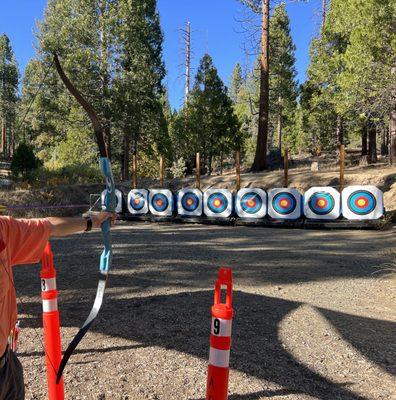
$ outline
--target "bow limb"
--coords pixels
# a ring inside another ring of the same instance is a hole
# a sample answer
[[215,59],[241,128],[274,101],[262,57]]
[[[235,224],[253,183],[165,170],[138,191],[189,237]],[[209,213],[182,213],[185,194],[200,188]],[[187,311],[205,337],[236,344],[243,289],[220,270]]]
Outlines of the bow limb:
[[[109,212],[114,212],[115,208],[115,185],[110,161],[108,155],[104,139],[103,128],[99,118],[93,108],[72,83],[65,73],[57,55],[58,54],[54,54],[54,62],[58,73],[65,86],[87,113],[92,123],[99,149],[100,155],[100,168],[106,182],[106,192],[104,209]],[[104,244],[104,249],[100,257],[99,270],[99,277],[95,300],[87,319],[69,345],[64,354],[57,373],[57,383],[59,383],[68,360],[79,343],[88,331],[98,314],[102,304],[107,281],[108,272],[112,264],[112,246],[110,230],[111,223],[111,219],[107,219],[102,225],[102,233]]]
[[107,150],[104,139],[104,130],[99,118],[93,108],[73,84],[68,77],[64,71],[58,56],[55,52],[53,55],[54,61],[55,66],[60,78],[66,87],[73,96],[83,108],[86,112],[91,121],[93,126],[96,139],[101,157],[107,157],[108,155]]

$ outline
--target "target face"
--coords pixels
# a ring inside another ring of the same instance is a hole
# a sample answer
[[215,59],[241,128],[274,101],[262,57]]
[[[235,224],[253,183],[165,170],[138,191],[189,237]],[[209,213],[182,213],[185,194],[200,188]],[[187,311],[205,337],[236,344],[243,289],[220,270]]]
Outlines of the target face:
[[228,206],[228,201],[226,197],[226,196],[221,193],[214,193],[209,196],[207,203],[209,210],[217,214],[223,213],[227,208]]
[[191,212],[195,211],[198,207],[200,202],[200,200],[196,194],[194,193],[185,193],[182,198],[181,201],[183,208],[187,211]]
[[369,214],[373,212],[377,206],[377,202],[375,196],[369,192],[364,190],[360,190],[353,193],[349,195],[347,202],[348,202],[348,208],[354,213],[358,215],[364,216]]
[[301,211],[302,197],[298,190],[291,188],[283,188],[281,189],[271,189],[269,192],[269,198],[268,202],[269,206],[268,211],[269,216],[276,219],[297,219],[301,217]]
[[344,189],[342,193],[342,209],[344,217],[351,219],[358,219],[362,220],[367,219],[377,219],[382,217],[384,213],[383,198],[383,192],[374,186],[351,186]]
[[321,193],[316,193],[311,196],[308,202],[309,207],[311,211],[319,215],[325,215],[329,213],[333,210],[335,205],[335,201],[332,195],[328,193],[323,192]]
[[225,189],[210,189],[204,193],[205,213],[206,215],[212,217],[229,217],[232,212],[232,196],[231,192]]
[[284,192],[282,192],[275,195],[272,201],[272,205],[274,209],[278,214],[283,215],[288,215],[292,213],[296,208],[297,205],[297,201],[295,197],[290,193]]
[[[118,213],[122,213],[123,209],[123,195],[121,191],[117,189],[115,189],[115,212]],[[101,200],[102,208],[104,211],[105,207],[105,202],[107,191],[108,190],[104,190],[101,195]]]
[[169,204],[169,202],[167,198],[164,194],[160,193],[156,193],[158,194],[154,194],[151,201],[151,204],[154,209],[159,212],[163,212],[168,208]]
[[257,188],[246,188],[238,191],[235,202],[236,202],[236,211],[239,217],[244,218],[260,218],[264,217],[267,211],[267,195],[265,191],[261,189]]
[[172,216],[173,210],[173,195],[171,191],[166,189],[154,189],[150,191],[149,206],[150,210],[153,215],[162,216]]
[[306,192],[304,196],[304,212],[306,217],[310,219],[337,219],[340,215],[340,193],[335,189],[331,187],[313,187]]
[[139,215],[146,214],[148,211],[148,191],[144,189],[134,189],[129,192],[128,197],[128,209],[131,214]]
[[177,201],[178,214],[182,216],[202,216],[202,196],[203,198],[202,192],[198,189],[188,188],[186,189],[182,189],[178,192]]

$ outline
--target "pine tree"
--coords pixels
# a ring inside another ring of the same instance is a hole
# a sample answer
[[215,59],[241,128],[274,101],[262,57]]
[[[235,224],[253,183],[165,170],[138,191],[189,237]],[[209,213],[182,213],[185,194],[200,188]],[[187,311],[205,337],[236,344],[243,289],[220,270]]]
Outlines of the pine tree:
[[[210,56],[206,53],[201,60],[197,73],[194,86],[190,94],[189,100],[185,107],[179,112],[174,124],[173,129],[180,139],[179,143],[184,149],[186,159],[192,160],[198,150],[202,155],[202,164],[205,171],[211,174],[213,169],[213,162],[216,157],[222,158],[229,155],[236,149],[241,146],[241,134],[238,120],[234,112],[231,100],[228,95],[227,89],[221,80]],[[192,163],[190,160],[190,169]]]
[[270,123],[272,138],[278,137],[272,140],[275,146],[282,150],[282,139],[283,131],[289,132],[293,123],[293,119],[297,104],[297,92],[295,62],[295,58],[294,54],[295,48],[290,31],[290,22],[284,2],[275,8],[270,20],[270,25],[271,39],[269,44],[270,90]]
[[14,132],[13,130],[15,121],[17,102],[18,98],[17,94],[18,88],[18,69],[9,38],[4,34],[0,36],[0,107],[1,129],[1,143],[0,143],[3,154],[6,157],[12,155],[15,145]]
[[243,85],[244,81],[242,74],[242,69],[241,64],[237,63],[233,71],[230,81],[231,82],[229,91],[229,95],[233,102],[237,104],[239,93]]

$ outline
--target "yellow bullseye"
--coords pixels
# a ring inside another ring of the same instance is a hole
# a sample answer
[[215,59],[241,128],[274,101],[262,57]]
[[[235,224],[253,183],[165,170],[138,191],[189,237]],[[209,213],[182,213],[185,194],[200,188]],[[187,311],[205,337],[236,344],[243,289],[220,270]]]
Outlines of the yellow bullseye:
[[216,199],[213,204],[214,204],[215,207],[220,207],[222,203],[221,202],[219,199]]
[[247,201],[248,208],[249,207],[254,207],[255,205],[255,201],[251,199]]
[[289,203],[288,200],[284,200],[286,199],[280,201],[280,205],[283,207],[288,207]]
[[357,205],[360,207],[364,207],[368,204],[367,203],[365,199],[360,199],[357,201]]
[[326,205],[326,201],[322,199],[319,199],[317,203],[318,206],[321,207],[325,207]]
[[187,202],[186,202],[188,206],[194,205],[193,204],[193,200],[189,198],[188,200],[187,198]]

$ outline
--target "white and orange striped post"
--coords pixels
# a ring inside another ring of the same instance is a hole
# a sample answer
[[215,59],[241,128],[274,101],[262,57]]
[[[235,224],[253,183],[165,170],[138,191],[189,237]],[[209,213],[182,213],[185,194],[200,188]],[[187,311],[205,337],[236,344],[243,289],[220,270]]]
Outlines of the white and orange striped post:
[[[228,400],[229,363],[231,343],[232,320],[234,315],[234,311],[232,307],[232,270],[229,268],[220,268],[215,286],[214,303],[211,309],[212,317],[210,341],[210,347],[207,385],[206,400]],[[221,290],[226,288],[226,302],[221,304]]]
[[64,382],[62,378],[58,385],[56,382],[57,374],[61,359],[61,347],[60,322],[57,299],[58,295],[56,288],[56,271],[53,264],[53,254],[49,243],[47,243],[43,253],[42,261],[41,280],[43,315],[43,321],[45,344],[45,355],[47,372],[48,390],[48,396],[49,400],[64,400]]

